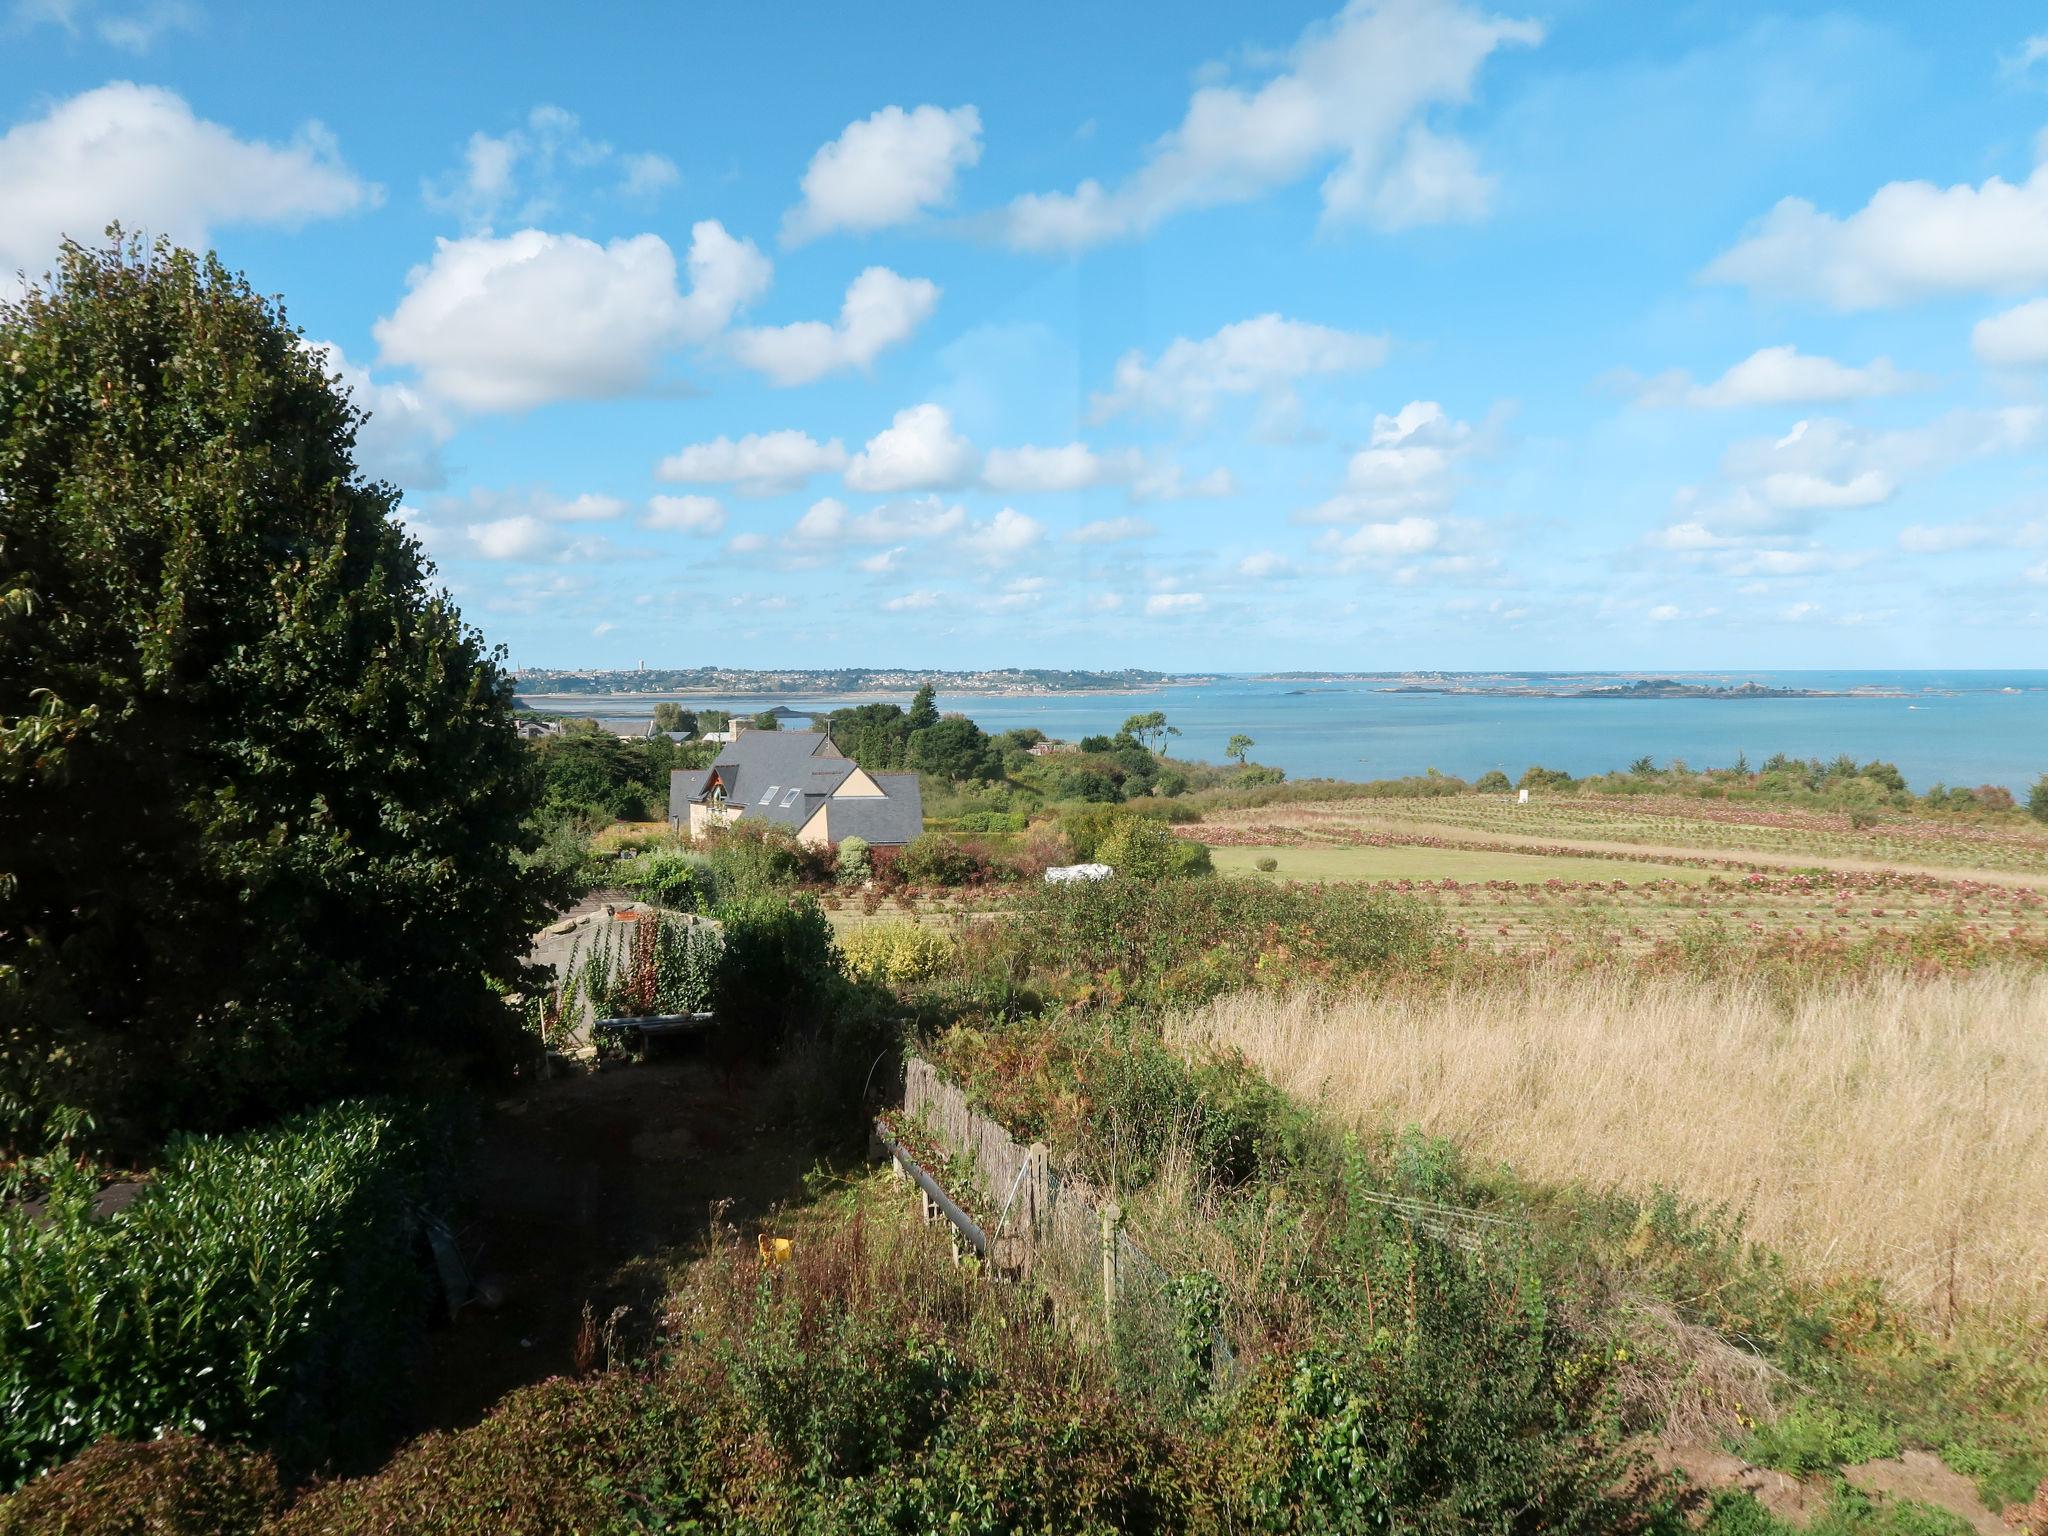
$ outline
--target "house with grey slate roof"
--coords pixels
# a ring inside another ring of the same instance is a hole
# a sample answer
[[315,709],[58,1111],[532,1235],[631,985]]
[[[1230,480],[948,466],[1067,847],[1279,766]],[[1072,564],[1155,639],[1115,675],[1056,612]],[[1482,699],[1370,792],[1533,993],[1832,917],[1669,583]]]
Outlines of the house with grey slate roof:
[[743,730],[708,769],[671,772],[669,819],[673,827],[699,837],[712,828],[746,818],[786,826],[805,844],[834,846],[853,835],[881,848],[901,847],[919,835],[923,825],[920,786],[915,773],[870,773],[846,757],[824,733]]

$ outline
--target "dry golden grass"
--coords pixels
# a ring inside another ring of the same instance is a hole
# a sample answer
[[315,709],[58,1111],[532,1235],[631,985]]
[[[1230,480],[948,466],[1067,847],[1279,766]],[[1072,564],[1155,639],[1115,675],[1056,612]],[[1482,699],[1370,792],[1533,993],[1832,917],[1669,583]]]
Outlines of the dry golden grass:
[[1173,1039],[1238,1047],[1279,1085],[1359,1124],[1414,1123],[1532,1178],[1645,1191],[1661,1183],[1696,1201],[1747,1207],[1750,1233],[1810,1277],[1872,1272],[1887,1281],[1896,1300],[1939,1318],[1976,1310],[2035,1312],[2048,1300],[2048,976],[1990,972],[1944,979],[1883,978],[1831,988],[1788,1004],[1754,983],[1538,972],[1522,980],[1478,983],[1441,994],[1343,997],[1240,995],[1171,1021]]

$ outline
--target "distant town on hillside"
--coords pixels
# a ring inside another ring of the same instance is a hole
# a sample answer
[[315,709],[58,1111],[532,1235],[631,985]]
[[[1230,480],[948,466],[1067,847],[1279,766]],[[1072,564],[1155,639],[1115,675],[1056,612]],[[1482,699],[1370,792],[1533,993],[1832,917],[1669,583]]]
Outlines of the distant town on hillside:
[[541,695],[710,694],[729,695],[802,695],[900,691],[908,694],[925,685],[943,693],[988,695],[1110,691],[1118,692],[1215,680],[1205,676],[1176,675],[1141,669],[1086,671],[1034,668],[1009,668],[969,671],[888,668],[794,669],[759,670],[708,666],[692,668],[583,669],[520,668],[514,675],[519,693]]

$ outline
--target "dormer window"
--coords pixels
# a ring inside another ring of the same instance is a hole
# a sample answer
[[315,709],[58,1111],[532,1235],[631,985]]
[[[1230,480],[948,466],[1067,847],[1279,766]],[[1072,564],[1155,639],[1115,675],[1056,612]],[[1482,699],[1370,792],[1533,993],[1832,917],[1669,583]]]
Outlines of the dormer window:
[[761,797],[758,803],[759,808],[771,806],[781,787],[771,785]]

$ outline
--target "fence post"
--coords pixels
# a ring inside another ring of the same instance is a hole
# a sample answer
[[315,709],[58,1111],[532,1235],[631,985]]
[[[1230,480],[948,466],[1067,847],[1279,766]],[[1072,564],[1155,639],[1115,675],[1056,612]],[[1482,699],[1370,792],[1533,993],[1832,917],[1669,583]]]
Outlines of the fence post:
[[1100,1210],[1102,1291],[1105,1327],[1114,1336],[1117,1296],[1118,1264],[1117,1243],[1122,1221],[1121,1207],[1115,1202],[1106,1202]]
[[1049,1148],[1042,1142],[1034,1142],[1027,1148],[1023,1190],[1019,1194],[1023,1203],[1019,1226],[1028,1233],[1031,1246],[1035,1250],[1038,1236],[1050,1219],[1051,1211]]

